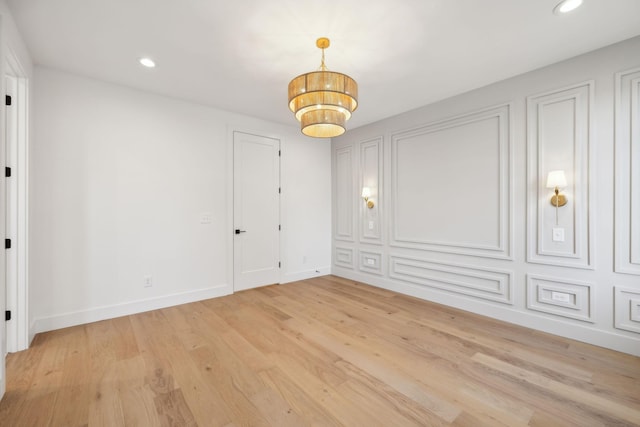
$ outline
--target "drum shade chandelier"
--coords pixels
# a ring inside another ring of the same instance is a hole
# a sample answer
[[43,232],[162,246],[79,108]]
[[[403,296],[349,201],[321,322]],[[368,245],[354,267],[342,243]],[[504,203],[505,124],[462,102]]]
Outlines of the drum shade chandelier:
[[356,81],[345,74],[329,71],[325,64],[325,55],[324,50],[329,47],[331,41],[327,38],[318,38],[315,45],[322,50],[322,60],[319,70],[303,74],[294,78],[289,84],[288,89],[289,108],[294,113],[296,118],[301,124],[302,133],[308,136],[320,138],[328,138],[341,135],[346,131],[345,124],[357,106],[358,89]]

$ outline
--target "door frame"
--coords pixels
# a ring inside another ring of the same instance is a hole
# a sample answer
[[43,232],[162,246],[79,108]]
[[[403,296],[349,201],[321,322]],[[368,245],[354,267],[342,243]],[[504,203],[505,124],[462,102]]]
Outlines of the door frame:
[[8,90],[6,79],[10,78],[14,80],[12,98],[13,119],[16,130],[15,141],[5,141],[4,153],[10,150],[12,159],[5,158],[5,165],[12,167],[12,175],[8,182],[12,190],[12,204],[5,205],[5,215],[13,219],[5,231],[7,238],[12,238],[12,249],[6,255],[8,261],[6,265],[6,309],[12,311],[12,320],[7,323],[6,349],[9,353],[27,349],[30,343],[29,316],[29,279],[28,275],[29,225],[29,94],[29,81],[23,68],[14,52],[7,47],[4,59],[3,86],[6,94]]
[[[234,268],[234,164],[234,133],[239,132],[279,140],[281,154],[285,143],[284,139],[280,134],[263,130],[259,130],[240,125],[227,125],[227,142],[226,146],[227,156],[226,162],[227,172],[226,176],[227,178],[226,204],[227,208],[226,228],[227,232],[226,249],[227,258],[226,271],[227,283],[231,286],[232,292],[235,292]],[[279,258],[282,259],[282,249],[283,241],[281,232],[278,246]],[[281,225],[282,196],[284,188],[278,201],[279,217]],[[280,164],[279,171],[280,185],[282,185],[282,157],[280,157]],[[282,266],[278,271],[278,285],[282,280]]]

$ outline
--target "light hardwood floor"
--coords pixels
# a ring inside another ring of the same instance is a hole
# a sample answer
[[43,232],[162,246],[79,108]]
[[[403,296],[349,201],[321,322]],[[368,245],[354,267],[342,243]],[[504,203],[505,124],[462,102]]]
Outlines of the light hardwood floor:
[[332,276],[327,276],[300,282],[245,291],[230,296],[39,334],[29,350],[7,356],[7,392],[0,406],[1,426],[195,426],[412,426],[555,426],[640,425],[640,358],[526,329]]

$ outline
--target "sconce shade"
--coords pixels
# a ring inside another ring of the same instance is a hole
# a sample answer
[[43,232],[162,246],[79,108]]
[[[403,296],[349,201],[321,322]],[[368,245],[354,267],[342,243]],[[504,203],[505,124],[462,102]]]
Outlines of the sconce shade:
[[[548,175],[546,187],[554,189],[554,194],[551,199],[551,204],[557,208],[561,206],[564,206],[567,202],[566,196],[562,194],[559,194],[559,189],[567,186],[566,178],[565,174],[563,170],[558,170],[554,171],[550,171]],[[557,224],[557,217],[556,222]]]
[[368,187],[363,187],[362,191],[362,195],[361,197],[365,200],[367,208],[372,209],[375,205],[374,200],[370,200],[371,194],[371,189]]
[[546,185],[547,188],[563,188],[567,186],[566,176],[564,170],[557,170],[549,172]]
[[329,40],[325,38],[319,38],[316,44],[323,51],[320,71],[309,72],[296,77],[289,83],[288,92],[289,108],[294,113],[296,118],[301,124],[301,129],[304,134],[312,137],[327,138],[341,135],[346,131],[345,122],[350,119],[352,113],[357,107],[358,88],[355,80],[344,74],[327,70],[324,61],[324,49],[329,48]]
[[371,197],[371,191],[369,187],[363,187],[362,192],[362,198],[369,199],[367,198]]

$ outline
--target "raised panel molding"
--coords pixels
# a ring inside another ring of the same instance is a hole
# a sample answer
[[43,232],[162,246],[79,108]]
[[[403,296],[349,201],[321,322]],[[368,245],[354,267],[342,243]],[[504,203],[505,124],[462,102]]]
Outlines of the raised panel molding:
[[502,259],[512,259],[512,191],[513,173],[512,168],[511,103],[481,110],[391,134],[390,246]]
[[334,188],[335,199],[334,218],[334,238],[338,240],[354,242],[354,222],[353,207],[354,201],[353,170],[354,162],[352,145],[347,147],[336,148],[334,152],[334,165],[335,169]]
[[360,143],[360,185],[358,190],[360,193],[363,187],[369,187],[372,191],[372,199],[375,204],[373,208],[369,209],[364,202],[360,199],[360,228],[360,242],[374,244],[382,245],[383,215],[382,216],[383,202],[383,137],[378,137]]
[[[568,267],[593,269],[593,222],[590,215],[593,210],[592,187],[591,123],[594,83],[590,81],[579,85],[527,97],[527,141],[528,151],[527,262]],[[561,191],[569,199],[565,206],[556,209],[549,203],[554,190],[545,188],[548,171],[564,170],[567,177],[567,187]],[[565,238],[563,242],[552,241],[552,232],[555,227],[563,228]]]
[[381,275],[383,274],[383,254],[380,252],[361,250],[359,252],[359,267],[360,271]]
[[389,277],[424,287],[433,288],[486,300],[513,305],[512,286],[512,272],[477,267],[458,264],[438,262],[424,259],[410,258],[391,254],[390,259]]
[[354,265],[353,264],[353,254],[354,250],[351,248],[339,247],[335,247],[334,254],[334,263],[336,266],[353,269]]
[[616,156],[615,177],[615,272],[640,275],[640,68],[616,74],[615,105],[615,150]]
[[614,312],[615,320],[615,328],[632,332],[640,333],[640,290],[630,289],[615,287],[615,308]]
[[589,322],[593,322],[594,304],[593,284],[563,279],[533,275],[527,275],[527,309],[534,310],[567,318]]

